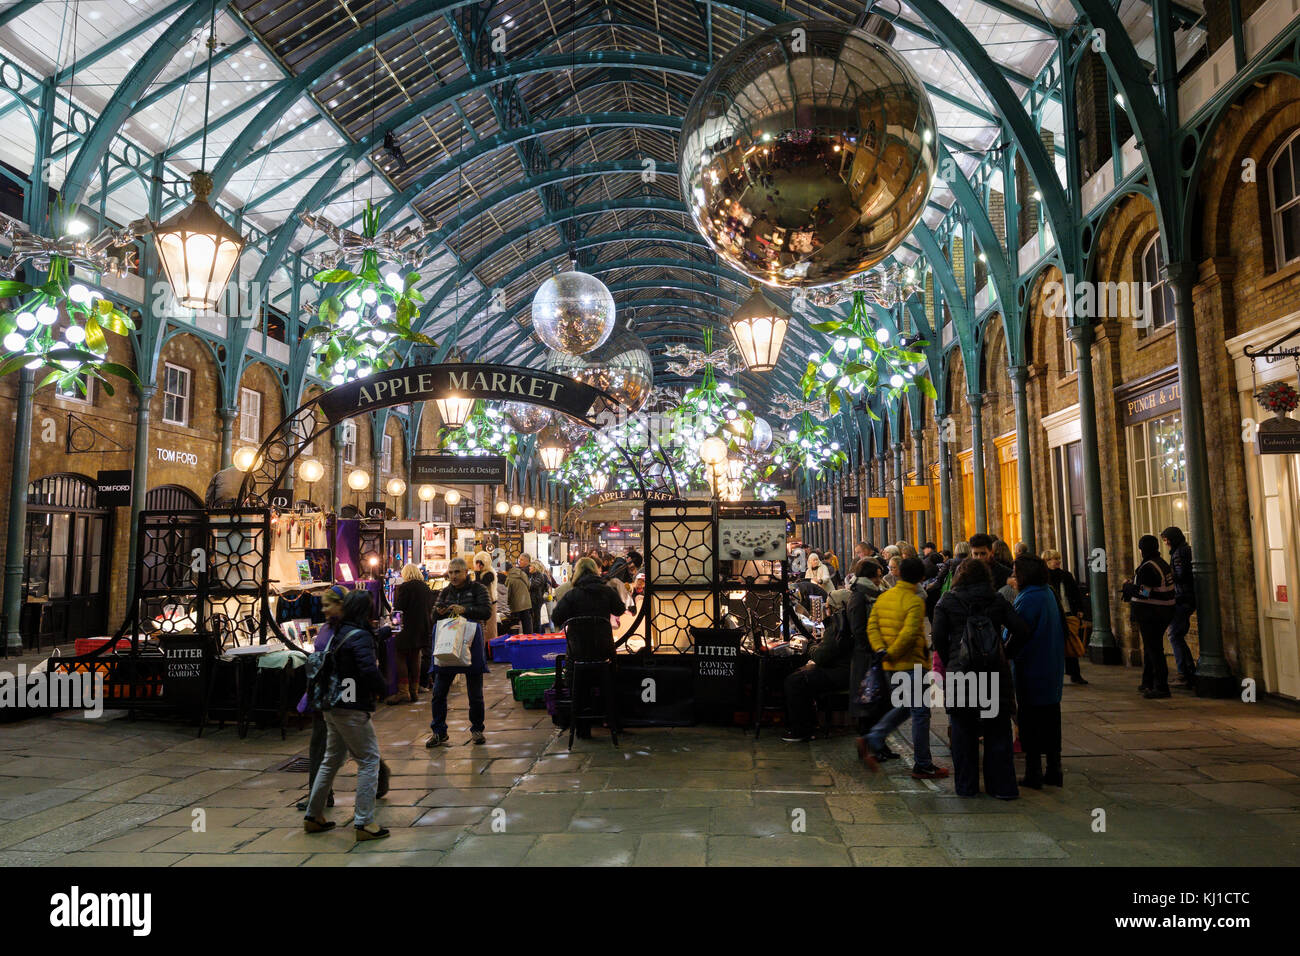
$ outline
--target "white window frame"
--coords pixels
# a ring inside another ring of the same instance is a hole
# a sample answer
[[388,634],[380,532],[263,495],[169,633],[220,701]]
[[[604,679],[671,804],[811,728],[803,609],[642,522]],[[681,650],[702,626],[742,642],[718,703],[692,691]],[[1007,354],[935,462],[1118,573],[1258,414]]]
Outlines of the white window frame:
[[[1160,273],[1164,265],[1159,233],[1143,247],[1141,258],[1141,267],[1145,293],[1143,299],[1144,317],[1150,321],[1141,327],[1141,336],[1145,338],[1172,324],[1174,318],[1172,298],[1168,294],[1172,290]],[[1161,303],[1163,320],[1158,325],[1155,321],[1155,304],[1158,299]],[[1154,262],[1150,267],[1147,260],[1154,251]]]
[[387,474],[392,472],[393,454],[393,445],[392,436],[388,434],[382,435],[381,452],[381,473]]
[[348,465],[356,465],[357,438],[357,428],[355,422],[350,421],[343,424],[343,429],[344,451],[344,462]]
[[[1293,152],[1300,144],[1300,130],[1298,130],[1281,146],[1269,164],[1267,185],[1270,214],[1274,238],[1276,269],[1281,269],[1300,260],[1300,248],[1291,259],[1285,259],[1285,247],[1282,230],[1282,214],[1300,203],[1300,185],[1296,181]],[[1288,165],[1288,170],[1292,178],[1290,197],[1279,205],[1274,187],[1275,173],[1278,164],[1284,160]]]
[[[241,386],[240,391],[239,414],[240,422],[239,437],[241,441],[256,443],[261,441],[261,425],[262,395],[259,391]],[[249,410],[250,403],[255,405],[255,409]]]
[[314,445],[314,440],[307,437],[314,433],[318,426],[317,420],[314,411],[310,408],[302,411],[298,417],[298,426],[295,431],[304,433],[301,454],[308,456],[313,455]]
[[87,405],[94,405],[95,380],[88,375],[80,376],[86,389],[84,396],[74,383],[70,392],[64,392],[61,385],[55,383],[55,394],[61,399]]
[[[163,400],[162,421],[167,424],[189,427],[193,374],[191,369],[170,363],[164,363],[163,382],[164,396]],[[168,390],[168,374],[173,371],[183,376],[184,384],[184,391],[177,392]],[[167,412],[169,398],[177,399],[183,406],[182,418],[169,418]]]
[[[1183,471],[1182,490],[1153,493],[1152,484],[1153,468],[1149,452],[1149,431],[1170,418],[1178,418],[1177,425],[1181,432],[1183,420],[1181,411],[1173,411],[1164,415],[1142,421],[1125,427],[1130,489],[1130,506],[1133,534],[1133,554],[1137,554],[1137,540],[1145,534],[1158,534],[1170,523],[1185,527],[1186,519],[1178,520],[1178,513],[1186,515],[1189,492],[1187,488],[1185,452],[1180,466]],[[1181,509],[1175,505],[1163,518],[1156,515],[1160,499],[1172,503],[1182,500]],[[1143,471],[1145,494],[1139,494],[1138,469]]]

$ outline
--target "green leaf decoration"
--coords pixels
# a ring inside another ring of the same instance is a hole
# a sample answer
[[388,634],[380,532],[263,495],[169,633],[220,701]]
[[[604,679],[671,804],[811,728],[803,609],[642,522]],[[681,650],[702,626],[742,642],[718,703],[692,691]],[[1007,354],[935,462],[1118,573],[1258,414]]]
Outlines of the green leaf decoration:
[[30,294],[33,290],[32,286],[23,282],[12,280],[4,280],[0,282],[0,298],[19,297]]
[[314,280],[321,283],[332,284],[343,282],[350,282],[355,280],[359,277],[350,270],[339,268],[319,272],[313,276]]

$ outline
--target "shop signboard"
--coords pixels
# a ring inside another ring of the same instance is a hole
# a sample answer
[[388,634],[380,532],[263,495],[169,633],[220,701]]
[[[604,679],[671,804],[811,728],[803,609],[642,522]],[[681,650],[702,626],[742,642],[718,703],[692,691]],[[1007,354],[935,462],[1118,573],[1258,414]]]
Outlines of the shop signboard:
[[821,504],[817,506],[817,520],[833,520],[833,506],[828,504]]
[[614,489],[594,494],[587,499],[586,505],[590,507],[616,502],[631,501],[669,501],[676,500],[673,495],[665,492],[650,491],[644,492],[633,489]]
[[889,503],[888,498],[882,497],[869,497],[867,513],[868,518],[889,518]]
[[284,512],[292,510],[292,497],[290,492],[283,490],[278,490],[269,495],[268,502],[270,507],[279,511]]
[[471,504],[467,505],[461,505],[457,510],[457,524],[463,527],[472,527],[476,525],[477,521],[477,509],[476,505]]
[[1259,424],[1256,434],[1256,446],[1259,454],[1272,454],[1285,455],[1300,454],[1300,422],[1286,417],[1277,417],[1263,421]]
[[505,456],[491,455],[468,456],[448,455],[416,455],[411,458],[412,482],[419,483],[467,484],[476,485],[501,485],[506,483],[507,463]]
[[860,497],[856,496],[843,496],[841,503],[841,510],[843,514],[856,514],[860,513]]
[[365,516],[369,518],[382,520],[386,517],[387,511],[386,504],[382,501],[369,501],[365,503]]
[[904,511],[909,512],[926,511],[930,510],[930,488],[926,485],[908,485],[903,487]]
[[724,560],[745,561],[779,561],[787,558],[786,520],[782,517],[765,518],[722,518],[718,523],[719,556]]
[[1181,409],[1181,393],[1177,367],[1171,367],[1137,381],[1120,386],[1115,390],[1117,403],[1121,409],[1123,425],[1128,427]]
[[133,472],[129,469],[123,470],[100,470],[97,474],[97,506],[107,508],[114,507],[129,506],[131,502]]
[[212,655],[210,639],[205,637],[171,636],[163,639],[162,646],[165,663],[163,691],[163,698],[169,705],[182,710],[191,710],[197,713],[202,708],[208,664]]

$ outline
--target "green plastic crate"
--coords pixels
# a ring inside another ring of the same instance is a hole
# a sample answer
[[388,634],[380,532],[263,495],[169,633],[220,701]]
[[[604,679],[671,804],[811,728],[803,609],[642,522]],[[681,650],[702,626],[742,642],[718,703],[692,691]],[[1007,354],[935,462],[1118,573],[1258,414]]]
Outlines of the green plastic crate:
[[555,668],[527,670],[510,670],[507,675],[511,682],[514,699],[520,701],[526,709],[537,709],[544,706],[544,692],[555,685]]

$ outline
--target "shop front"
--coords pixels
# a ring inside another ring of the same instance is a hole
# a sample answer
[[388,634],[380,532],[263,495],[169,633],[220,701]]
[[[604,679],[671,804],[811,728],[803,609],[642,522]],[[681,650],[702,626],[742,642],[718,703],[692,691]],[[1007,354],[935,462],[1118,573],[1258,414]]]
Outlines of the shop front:
[[1049,452],[1051,493],[1052,543],[1062,553],[1064,566],[1086,590],[1089,577],[1087,573],[1087,541],[1084,503],[1083,464],[1079,409],[1077,404],[1046,416],[1041,420],[1046,433]]
[[1300,314],[1294,314],[1226,342],[1232,360],[1242,422],[1242,443],[1251,521],[1256,597],[1265,691],[1300,700],[1300,632],[1293,598],[1300,590],[1300,446],[1260,440],[1260,431],[1267,433],[1279,419],[1289,419],[1286,414],[1264,407],[1260,400],[1276,402],[1274,397],[1300,386]]

